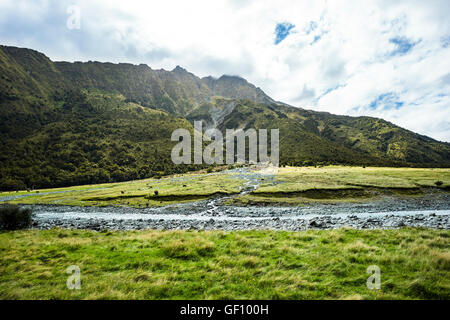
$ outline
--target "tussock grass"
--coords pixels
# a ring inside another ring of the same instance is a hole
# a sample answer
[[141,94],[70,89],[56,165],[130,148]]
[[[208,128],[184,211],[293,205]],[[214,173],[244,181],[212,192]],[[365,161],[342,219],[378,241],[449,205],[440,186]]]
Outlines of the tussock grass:
[[[234,175],[221,172],[211,174],[197,173],[192,173],[181,175],[176,175],[159,179],[148,179],[132,181],[120,183],[115,183],[55,189],[40,190],[40,193],[9,201],[9,203],[16,204],[48,204],[90,206],[106,206],[110,205],[121,206],[148,207],[158,206],[189,201],[193,201],[215,197],[219,195],[238,193],[243,181]],[[17,193],[1,193],[0,197],[6,196],[27,195],[26,191]]]
[[277,184],[259,188],[256,193],[273,192],[295,192],[318,189],[331,190],[347,189],[350,187],[368,187],[379,188],[406,189],[422,187],[436,187],[436,180],[443,182],[438,186],[443,188],[450,185],[450,169],[407,168],[359,167],[337,166],[328,166],[319,168],[309,167],[286,167],[280,168],[276,177]]
[[[258,189],[251,193],[228,201],[241,204],[264,203],[300,204],[314,202],[335,202],[339,201],[354,202],[366,201],[378,196],[388,195],[401,196],[418,196],[423,194],[423,190],[431,189],[442,192],[448,192],[450,188],[450,169],[392,168],[370,168],[339,166],[328,166],[319,168],[309,167],[288,167],[280,168],[273,182],[267,182],[260,185]],[[148,179],[125,182],[42,190],[37,194],[9,201],[13,204],[49,204],[91,206],[120,206],[151,207],[212,198],[222,195],[231,195],[239,192],[245,181],[235,174],[224,172],[216,172],[211,174],[199,173],[192,173],[167,177],[160,179]],[[27,195],[27,191],[16,193],[1,193],[0,197]],[[442,182],[438,186],[437,181]]]
[[[337,230],[311,230],[302,232],[256,231],[227,232],[223,231],[109,231],[101,232],[74,230],[33,230],[4,232],[0,233],[0,299],[7,299],[365,299],[450,299],[450,231],[412,228],[393,230],[357,230],[345,228]],[[81,269],[82,290],[67,290],[66,285],[66,267],[77,264]],[[372,264],[381,268],[381,290],[370,290],[366,287],[367,269]]]
[[[276,204],[288,204],[295,205],[313,202],[361,202],[384,196],[420,196],[431,189],[440,192],[448,192],[450,184],[450,169],[406,168],[381,168],[375,167],[369,168],[341,166],[328,166],[319,168],[309,167],[280,167],[273,183],[262,185],[252,193],[239,198],[234,202],[240,204],[257,204],[261,203]],[[442,183],[436,184],[437,180]]]
[[198,258],[207,256],[212,255],[215,249],[214,247],[214,243],[210,241],[206,241],[200,237],[195,238],[197,239],[186,241],[183,239],[169,240],[168,242],[164,242],[161,246],[162,252],[169,258],[192,259],[194,260]]

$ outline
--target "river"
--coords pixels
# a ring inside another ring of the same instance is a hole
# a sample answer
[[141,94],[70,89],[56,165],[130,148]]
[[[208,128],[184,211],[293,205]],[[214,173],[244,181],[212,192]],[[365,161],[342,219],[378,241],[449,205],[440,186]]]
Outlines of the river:
[[[418,198],[398,198],[390,197],[362,203],[345,203],[323,204],[319,203],[295,207],[269,206],[229,206],[224,204],[227,196],[214,199],[150,208],[114,207],[79,207],[48,205],[33,205],[34,217],[33,228],[46,229],[54,227],[101,230],[105,229],[116,230],[163,229],[188,230],[240,230],[261,229],[282,230],[331,229],[345,227],[364,229],[398,228],[404,226],[425,227],[443,229],[450,229],[450,197],[448,193],[437,193]],[[243,168],[234,170],[245,182],[241,190],[242,195],[257,188],[262,181],[266,183],[274,178],[272,174],[261,174]]]

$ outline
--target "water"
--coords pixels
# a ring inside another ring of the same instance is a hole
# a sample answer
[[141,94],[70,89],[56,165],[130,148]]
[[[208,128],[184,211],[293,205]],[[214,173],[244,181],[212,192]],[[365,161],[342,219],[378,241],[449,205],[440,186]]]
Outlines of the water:
[[[329,212],[319,211],[311,214],[311,208],[266,208],[260,207],[244,208],[211,206],[208,210],[191,210],[192,207],[183,206],[185,212],[174,209],[161,208],[149,210],[126,208],[79,208],[41,207],[35,210],[34,227],[45,229],[54,227],[102,230],[100,229],[123,230],[148,229],[171,229],[184,230],[188,229],[211,230],[239,230],[262,229],[285,230],[328,229],[347,227],[366,229],[373,229],[396,228],[406,226],[435,228],[440,229],[450,229],[450,210],[414,210],[373,212],[349,210]],[[251,215],[245,213],[251,211]]]
[[[263,207],[259,206],[241,207],[224,205],[224,201],[233,196],[227,196],[207,200],[150,208],[104,207],[33,206],[34,216],[34,227],[44,229],[54,227],[86,229],[113,229],[123,230],[146,229],[181,229],[226,230],[268,229],[283,230],[328,229],[346,227],[375,229],[376,228],[396,228],[405,226],[426,227],[444,229],[450,229],[450,197],[446,194],[440,194],[414,199],[386,198],[379,200],[362,203],[345,203],[323,204],[318,203],[299,207]],[[246,194],[258,188],[261,183],[273,182],[274,175],[253,172],[245,168],[240,168],[229,171],[246,181],[241,188],[240,196]],[[11,196],[17,198],[37,194]],[[56,191],[42,194],[57,193],[69,191]]]
[[[35,214],[35,218],[39,220],[83,220],[96,219],[108,221],[147,220],[153,221],[167,220],[165,221],[178,220],[185,220],[208,221],[212,219],[216,221],[258,221],[271,220],[275,218],[282,220],[310,220],[316,218],[323,218],[324,214],[293,215],[272,217],[262,216],[231,216],[233,215],[213,217],[208,215],[196,214],[159,214],[137,213],[91,212],[85,212],[73,211],[61,212],[43,211]],[[365,212],[345,214],[346,213],[339,213],[332,215],[326,215],[327,218],[347,218],[353,216],[362,219],[374,218],[378,219],[383,218],[401,217],[410,216],[429,216],[433,214],[445,217],[450,216],[450,210],[417,210],[415,211],[398,211],[370,213]]]

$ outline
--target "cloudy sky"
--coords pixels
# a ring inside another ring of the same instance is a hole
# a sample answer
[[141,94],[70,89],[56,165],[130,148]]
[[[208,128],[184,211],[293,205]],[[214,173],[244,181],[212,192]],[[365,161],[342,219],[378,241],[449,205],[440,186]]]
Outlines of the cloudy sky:
[[199,76],[239,75],[262,89],[273,98],[295,106],[338,114],[375,116],[383,118],[403,127],[439,140],[450,142],[450,0],[407,0],[403,1],[319,0],[309,1],[229,0],[154,1],[114,0],[0,0],[0,44],[32,48],[44,53],[53,60],[82,61],[92,60],[116,62],[145,63],[154,69],[172,70],[177,64]]

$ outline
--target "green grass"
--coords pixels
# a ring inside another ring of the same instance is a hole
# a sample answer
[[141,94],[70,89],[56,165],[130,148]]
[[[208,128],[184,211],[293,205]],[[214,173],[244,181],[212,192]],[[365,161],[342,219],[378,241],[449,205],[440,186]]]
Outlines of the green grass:
[[[315,167],[284,167],[279,169],[273,183],[269,182],[260,186],[257,190],[243,197],[236,198],[234,203],[248,204],[269,203],[300,204],[312,202],[346,202],[365,201],[388,195],[393,196],[420,196],[431,189],[444,192],[449,190],[450,184],[450,169],[408,168],[359,167],[337,166]],[[441,181],[442,185],[437,186],[436,181]]]
[[[429,191],[448,192],[450,188],[450,169],[393,168],[333,166],[319,167],[280,167],[272,183],[268,178],[254,192],[227,200],[231,204],[257,204],[264,203],[297,205],[314,202],[361,202],[384,196],[419,196]],[[120,206],[151,207],[210,198],[225,194],[237,194],[246,181],[233,173],[221,171],[213,174],[195,173],[165,177],[161,179],[148,179],[117,183],[80,186],[65,188],[39,190],[39,194],[13,200],[9,203],[18,204],[49,204],[91,206],[105,206],[109,205]],[[0,197],[27,194],[27,191],[0,193]],[[43,194],[49,192],[59,192],[66,191],[61,193]],[[442,181],[441,185],[436,185],[436,181]]]
[[[349,229],[295,232],[255,231],[224,232],[220,231],[153,231],[101,232],[56,229],[43,231],[31,230],[0,233],[0,299],[7,299],[450,299],[450,230],[441,230],[404,228],[397,230],[359,230]],[[81,267],[81,290],[68,290],[66,286],[67,275],[65,271],[71,264]],[[367,267],[375,264],[381,268],[381,290],[370,290],[366,287]]]
[[272,186],[269,185],[260,187],[256,192],[268,192],[281,191],[285,192],[296,191],[302,191],[312,189],[339,189],[353,187],[403,188],[432,187],[436,187],[435,181],[443,181],[442,187],[450,186],[450,169],[394,168],[370,167],[370,168],[339,166],[328,166],[320,168],[306,167],[288,167],[280,168],[275,181],[282,183]]
[[[243,181],[232,174],[228,174],[223,172],[217,172],[212,174],[198,173],[194,174],[176,175],[159,179],[148,179],[125,182],[73,187],[56,189],[39,190],[40,193],[66,191],[62,193],[42,194],[33,195],[9,201],[9,203],[16,204],[51,204],[68,205],[91,206],[105,206],[110,205],[121,206],[121,205],[138,207],[157,206],[209,198],[222,194],[229,194],[238,193]],[[27,192],[12,193],[0,193],[0,197],[6,196],[27,194]],[[155,191],[158,191],[158,196],[155,195]]]

